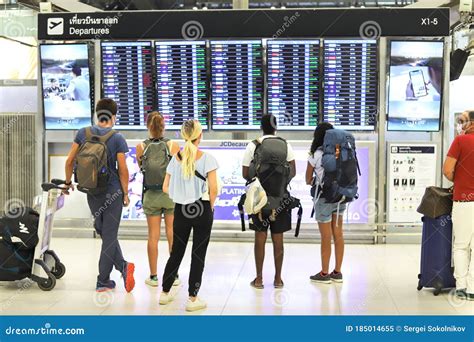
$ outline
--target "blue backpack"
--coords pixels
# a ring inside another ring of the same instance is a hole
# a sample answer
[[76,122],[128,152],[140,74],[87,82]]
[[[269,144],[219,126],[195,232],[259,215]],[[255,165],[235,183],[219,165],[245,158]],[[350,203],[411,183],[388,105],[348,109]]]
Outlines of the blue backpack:
[[360,170],[357,158],[355,140],[352,134],[343,130],[337,129],[326,130],[324,141],[323,150],[322,165],[324,169],[324,173],[322,189],[322,195],[328,203],[348,203],[358,198],[358,176],[360,176]]

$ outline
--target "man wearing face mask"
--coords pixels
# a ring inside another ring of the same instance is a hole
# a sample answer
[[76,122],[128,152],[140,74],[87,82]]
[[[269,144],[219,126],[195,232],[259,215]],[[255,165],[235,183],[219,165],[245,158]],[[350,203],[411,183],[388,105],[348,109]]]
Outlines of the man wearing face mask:
[[453,243],[453,251],[454,267],[456,282],[456,295],[460,298],[470,300],[474,300],[474,255],[471,251],[474,247],[474,111],[467,111],[462,114],[458,120],[458,128],[461,132],[455,139],[450,148],[443,168],[443,172],[446,178],[454,183],[453,204],[453,210],[452,214],[454,242]]

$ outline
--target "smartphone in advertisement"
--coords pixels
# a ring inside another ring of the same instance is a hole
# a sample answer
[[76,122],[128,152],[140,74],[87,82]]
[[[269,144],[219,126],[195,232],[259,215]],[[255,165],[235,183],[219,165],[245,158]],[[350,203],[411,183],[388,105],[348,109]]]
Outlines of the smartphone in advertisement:
[[415,97],[422,97],[428,95],[428,89],[427,89],[422,70],[421,69],[417,69],[409,72],[409,74],[412,86],[413,92]]

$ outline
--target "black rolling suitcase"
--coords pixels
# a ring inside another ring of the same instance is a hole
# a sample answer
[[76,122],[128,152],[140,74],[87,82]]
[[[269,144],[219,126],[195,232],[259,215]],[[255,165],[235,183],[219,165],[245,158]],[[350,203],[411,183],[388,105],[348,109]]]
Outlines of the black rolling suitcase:
[[20,280],[31,276],[31,273],[35,248],[38,243],[38,235],[39,213],[31,208],[27,207],[19,207],[7,212],[0,219],[0,281],[9,281]]
[[424,287],[429,288],[434,288],[434,296],[439,295],[442,289],[455,287],[455,282],[451,260],[452,260],[452,221],[450,215],[443,215],[437,218],[431,218],[427,216],[423,216],[423,226],[421,252],[421,270],[419,275],[418,290],[420,290]]

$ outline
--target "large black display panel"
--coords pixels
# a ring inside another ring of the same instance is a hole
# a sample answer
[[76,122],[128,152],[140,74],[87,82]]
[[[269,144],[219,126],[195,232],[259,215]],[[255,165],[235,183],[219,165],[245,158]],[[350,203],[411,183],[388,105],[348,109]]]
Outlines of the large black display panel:
[[45,128],[55,130],[75,130],[91,124],[92,108],[91,109],[90,71],[88,51],[88,44],[62,44],[60,45],[41,45],[40,49],[42,88],[42,97]]
[[160,112],[165,117],[166,129],[180,129],[184,121],[192,119],[199,120],[203,128],[207,128],[208,106],[206,66],[206,41],[172,41],[167,42],[155,42],[157,75],[157,107]]
[[443,59],[444,45],[443,41],[391,41],[389,89],[388,114],[388,130],[407,131],[439,131],[440,126],[443,80]]
[[116,126],[121,129],[146,129],[146,118],[148,113],[153,110],[153,102],[154,93],[152,55],[152,42],[102,42],[102,65],[103,95],[116,101],[118,105],[118,112]]
[[331,123],[339,128],[350,130],[374,130],[377,110],[378,96],[377,44],[375,40],[324,40],[324,93],[323,120]]
[[290,41],[280,40],[268,40],[267,45],[267,95],[268,113],[276,116],[279,129],[286,129],[299,130],[312,129],[318,124],[320,84],[320,44],[319,40],[294,40]]
[[213,128],[217,130],[228,129],[234,130],[259,129],[261,117],[263,113],[263,92],[264,88],[262,64],[262,42],[258,40],[242,40],[238,41],[210,41],[212,75],[211,82],[212,104],[212,120]]

